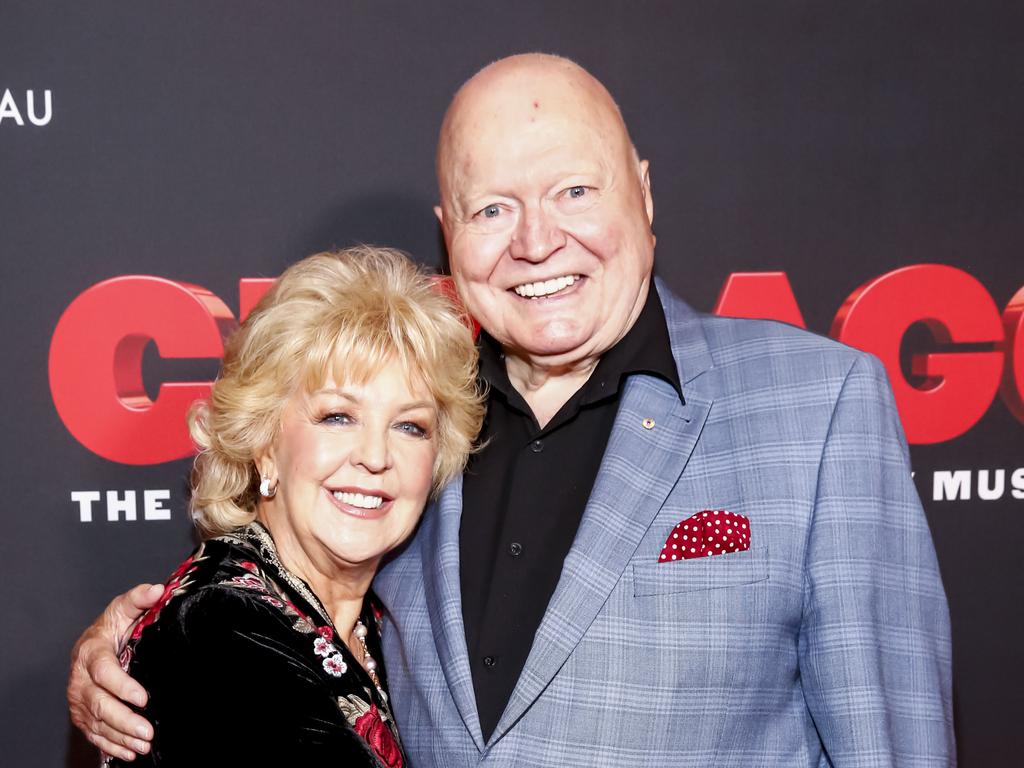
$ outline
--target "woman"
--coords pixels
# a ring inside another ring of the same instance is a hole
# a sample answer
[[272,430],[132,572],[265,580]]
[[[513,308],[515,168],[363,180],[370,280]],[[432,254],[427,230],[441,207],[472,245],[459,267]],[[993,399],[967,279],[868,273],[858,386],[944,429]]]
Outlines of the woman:
[[204,541],[167,581],[162,600],[139,620],[121,653],[122,664],[151,694],[143,711],[156,729],[151,751],[135,765],[308,765],[313,759],[340,766],[402,766],[403,756],[389,706],[370,582],[381,560],[412,533],[429,495],[462,470],[482,417],[472,337],[456,307],[432,287],[432,281],[398,252],[367,247],[309,257],[286,271],[227,344],[221,373],[208,400],[196,405],[190,416],[190,430],[199,449],[193,476],[192,515]]

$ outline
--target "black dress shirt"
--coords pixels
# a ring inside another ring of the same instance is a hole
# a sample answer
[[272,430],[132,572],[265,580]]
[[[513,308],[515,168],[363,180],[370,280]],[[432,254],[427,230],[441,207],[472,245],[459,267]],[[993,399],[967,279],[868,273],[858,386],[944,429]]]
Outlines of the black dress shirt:
[[590,377],[542,429],[524,397],[509,382],[499,344],[482,332],[480,374],[490,387],[487,414],[481,435],[486,447],[472,458],[465,474],[460,537],[461,589],[465,629],[476,699],[484,738],[488,738],[499,721],[522,670],[584,512],[615,419],[621,386],[627,376],[637,373],[657,375],[672,384],[683,397],[662,307],[653,287],[633,328],[601,359]]

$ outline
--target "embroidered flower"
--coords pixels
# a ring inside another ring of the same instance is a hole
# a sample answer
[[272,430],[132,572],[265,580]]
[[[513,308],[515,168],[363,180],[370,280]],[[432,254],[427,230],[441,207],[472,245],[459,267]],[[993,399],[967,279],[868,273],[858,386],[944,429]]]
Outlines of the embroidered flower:
[[254,573],[258,573],[258,567],[254,562],[246,560],[248,561],[242,561],[239,563],[241,567],[248,571]]
[[332,641],[334,635],[333,630],[330,626],[326,626],[316,627],[316,633],[321,637],[329,641]]
[[359,736],[373,749],[384,765],[390,768],[402,768],[403,764],[402,755],[394,736],[389,728],[383,721],[375,704],[371,704],[370,709],[355,720],[353,727]]
[[326,658],[330,657],[338,653],[337,648],[329,641],[322,637],[317,637],[314,641],[314,650],[317,655]]
[[[337,698],[338,706],[349,725],[354,725],[357,719],[369,711],[370,705],[362,698],[355,694],[349,694],[349,695]],[[368,689],[364,688],[368,699],[372,697]]]
[[243,575],[234,577],[222,583],[246,589],[251,589],[256,591],[267,592],[267,587],[263,580],[249,572]]
[[323,658],[323,667],[327,673],[335,677],[341,677],[347,670],[347,665],[340,654],[335,654],[327,658]]
[[120,651],[118,658],[123,670],[127,672],[131,663],[134,653],[134,643],[128,642]]
[[271,605],[277,608],[283,608],[284,604],[282,601],[268,595],[261,595],[260,598]]

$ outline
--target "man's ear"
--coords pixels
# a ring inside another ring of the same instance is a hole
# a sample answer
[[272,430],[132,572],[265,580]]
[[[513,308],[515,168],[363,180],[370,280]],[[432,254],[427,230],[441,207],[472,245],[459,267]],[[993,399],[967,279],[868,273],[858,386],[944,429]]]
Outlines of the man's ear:
[[649,224],[653,226],[654,208],[650,179],[649,164],[649,160],[642,160],[639,165],[641,176],[641,183],[645,206]]

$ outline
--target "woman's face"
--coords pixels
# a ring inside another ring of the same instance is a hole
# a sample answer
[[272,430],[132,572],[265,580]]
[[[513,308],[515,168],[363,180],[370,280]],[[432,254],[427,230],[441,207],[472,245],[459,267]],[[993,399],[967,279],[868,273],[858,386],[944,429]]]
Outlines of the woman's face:
[[330,376],[319,391],[292,396],[283,410],[280,432],[267,455],[260,460],[260,470],[278,480],[277,494],[262,509],[283,555],[302,572],[309,566],[324,574],[355,568],[375,570],[381,558],[411,535],[430,493],[438,442],[436,434],[438,415],[434,400],[415,376],[412,382],[398,363],[392,362],[363,384],[339,383]]

